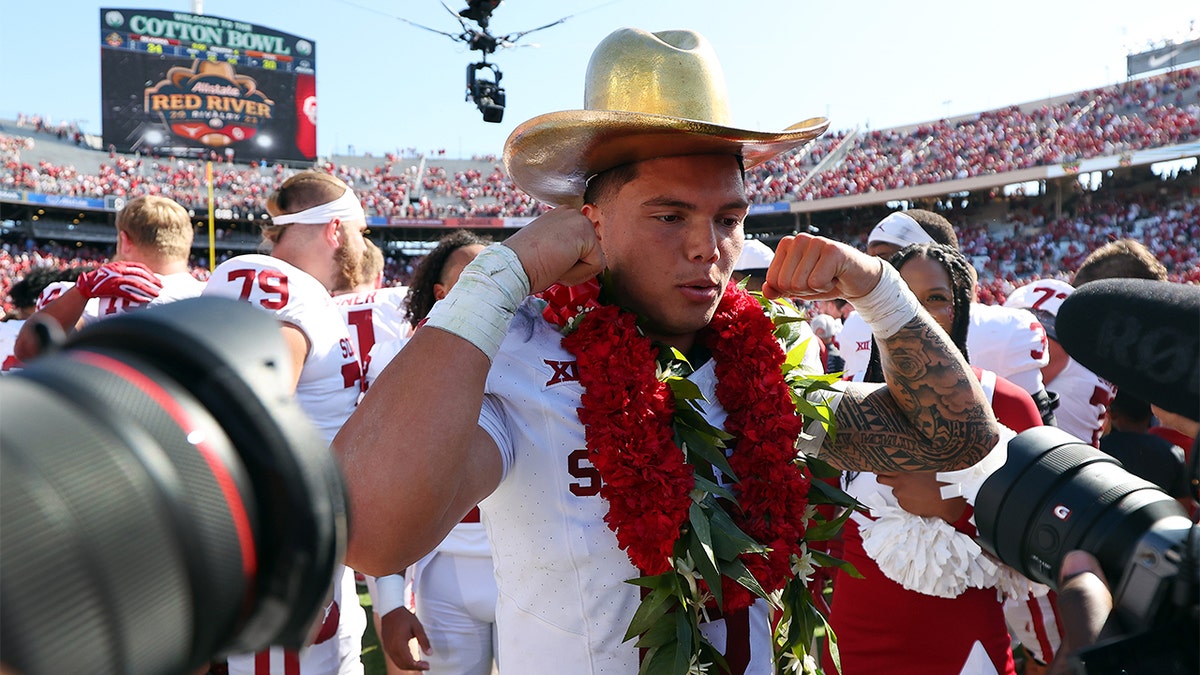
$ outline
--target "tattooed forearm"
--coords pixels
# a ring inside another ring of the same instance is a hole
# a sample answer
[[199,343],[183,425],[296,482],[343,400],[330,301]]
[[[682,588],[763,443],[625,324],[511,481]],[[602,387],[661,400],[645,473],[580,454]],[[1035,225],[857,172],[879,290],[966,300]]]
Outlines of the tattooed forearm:
[[850,390],[838,409],[836,442],[826,444],[827,458],[842,469],[884,472],[903,470],[943,470],[963,468],[977,462],[992,449],[998,437],[994,416],[973,373],[944,333],[934,327],[927,315],[917,316],[895,335],[879,343],[887,388]]

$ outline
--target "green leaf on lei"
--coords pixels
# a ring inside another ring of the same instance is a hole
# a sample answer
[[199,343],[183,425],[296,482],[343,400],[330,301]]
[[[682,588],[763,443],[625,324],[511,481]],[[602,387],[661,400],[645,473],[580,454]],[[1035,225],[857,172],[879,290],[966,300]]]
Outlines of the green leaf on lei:
[[[635,584],[647,587],[653,586],[653,590],[640,604],[623,639],[628,640],[648,630],[659,622],[664,615],[673,609],[676,598],[673,597],[675,585],[670,578],[674,576],[674,571],[653,577],[638,578],[636,582],[650,582]],[[634,583],[634,579],[628,583]]]
[[688,550],[697,570],[709,588],[719,607],[723,601],[720,576],[717,559],[714,552],[709,517],[702,505],[694,502],[689,509],[689,520],[691,528],[688,538]]

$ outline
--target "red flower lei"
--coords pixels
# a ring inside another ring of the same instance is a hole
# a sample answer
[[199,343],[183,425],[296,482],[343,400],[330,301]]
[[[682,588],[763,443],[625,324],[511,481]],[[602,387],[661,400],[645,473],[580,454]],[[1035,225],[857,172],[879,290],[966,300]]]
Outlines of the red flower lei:
[[[586,388],[577,414],[584,427],[589,457],[602,477],[600,493],[610,504],[605,520],[633,564],[646,576],[661,575],[675,567],[675,545],[687,523],[695,480],[694,469],[675,442],[673,425],[675,402],[670,387],[658,378],[657,348],[638,330],[635,316],[614,306],[598,304],[599,283],[592,281],[590,286],[547,290],[545,319],[560,326],[577,326],[563,339],[562,346],[576,357],[581,384]],[[802,555],[809,480],[805,469],[795,463],[795,442],[803,426],[782,373],[785,356],[773,332],[775,326],[754,297],[730,283],[709,326],[697,336],[715,359],[716,397],[727,413],[724,429],[735,437],[728,462],[739,479],[733,487],[737,502],[722,504],[736,525],[768,550],[766,554],[746,553],[739,557],[767,594],[783,588],[792,578],[791,557]],[[721,576],[725,611],[748,607],[756,596],[729,576]]]

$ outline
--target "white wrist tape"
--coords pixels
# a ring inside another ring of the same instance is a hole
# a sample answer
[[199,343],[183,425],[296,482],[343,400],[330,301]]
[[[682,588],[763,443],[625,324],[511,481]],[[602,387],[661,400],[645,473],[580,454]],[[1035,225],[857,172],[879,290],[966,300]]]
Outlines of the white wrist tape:
[[405,596],[406,580],[403,575],[389,575],[375,578],[376,593],[372,596],[373,606],[373,612],[381,617],[400,607],[405,606]]
[[519,258],[512,249],[498,243],[487,247],[465,268],[447,296],[435,304],[427,319],[426,325],[435,327],[461,337],[476,346],[492,361],[518,308],[530,292],[530,283]]
[[870,327],[876,338],[885,339],[894,335],[917,314],[921,306],[917,299],[897,271],[890,264],[884,263],[880,280],[874,289],[864,296],[850,301],[854,308]]

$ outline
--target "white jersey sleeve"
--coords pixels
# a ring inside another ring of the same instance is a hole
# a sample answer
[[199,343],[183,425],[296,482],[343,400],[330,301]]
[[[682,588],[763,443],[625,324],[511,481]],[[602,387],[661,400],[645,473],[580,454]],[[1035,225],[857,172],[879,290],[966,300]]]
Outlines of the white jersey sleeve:
[[309,349],[295,393],[298,402],[328,444],[354,409],[362,389],[361,369],[346,324],[325,287],[308,273],[272,256],[253,254],[232,258],[215,268],[203,295],[240,299],[271,313],[281,322],[294,326],[305,334],[309,343]]
[[[60,281],[48,284],[39,296],[36,305],[36,310],[41,311],[65,292],[75,286],[75,282],[69,281]],[[101,317],[101,298],[90,298],[86,302],[80,318],[83,325],[89,324]],[[108,302],[108,314],[115,313],[117,299],[111,298],[105,298]],[[128,307],[122,306],[120,311],[124,311]]]
[[1043,388],[1041,370],[1049,361],[1048,342],[1044,328],[1035,316],[1028,310],[1003,306],[972,303],[970,311],[971,322],[967,339],[967,346],[971,365],[994,372],[1033,395]]
[[366,388],[373,384],[383,370],[410,339],[405,337],[375,343],[365,361],[367,365],[363,372],[366,380]]
[[844,371],[847,376],[865,372],[870,359],[872,335],[870,328],[857,312],[853,312],[845,320],[841,330],[836,339],[836,343],[844,362]]

